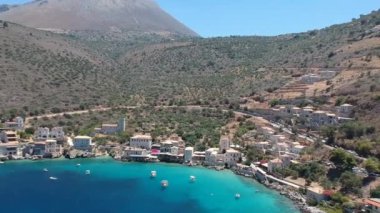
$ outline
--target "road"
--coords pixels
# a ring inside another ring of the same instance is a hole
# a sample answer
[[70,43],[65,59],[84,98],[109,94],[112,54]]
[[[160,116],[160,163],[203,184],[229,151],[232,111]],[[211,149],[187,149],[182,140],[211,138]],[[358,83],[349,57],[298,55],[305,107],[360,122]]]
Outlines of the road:
[[59,113],[55,113],[45,114],[37,116],[33,116],[27,117],[25,119],[25,127],[30,127],[30,121],[37,119],[47,118],[60,117],[65,115],[69,115],[84,114],[91,112],[95,112],[108,111],[114,109],[133,109],[137,107],[135,106],[120,106],[118,107],[101,107],[85,110],[71,111]]

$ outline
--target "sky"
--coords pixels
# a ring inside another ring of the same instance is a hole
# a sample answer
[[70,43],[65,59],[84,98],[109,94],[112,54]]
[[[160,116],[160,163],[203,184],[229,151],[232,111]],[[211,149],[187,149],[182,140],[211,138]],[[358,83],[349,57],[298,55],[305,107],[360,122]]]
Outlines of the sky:
[[[177,19],[202,36],[205,37],[228,36],[233,35],[259,35],[270,36],[288,33],[304,32],[309,30],[320,29],[332,25],[351,21],[352,18],[357,18],[361,14],[367,14],[374,10],[380,9],[380,0],[156,0],[159,5],[166,11]],[[0,0],[0,4],[12,4],[28,2],[28,0]]]

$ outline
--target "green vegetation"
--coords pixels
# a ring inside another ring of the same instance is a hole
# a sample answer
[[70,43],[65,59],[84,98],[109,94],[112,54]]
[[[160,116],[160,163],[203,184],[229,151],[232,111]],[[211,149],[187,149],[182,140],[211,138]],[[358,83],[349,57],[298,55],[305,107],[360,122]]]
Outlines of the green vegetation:
[[[264,92],[273,93],[291,80],[293,75],[305,73],[309,67],[344,67],[343,62],[355,58],[365,57],[367,61],[377,55],[375,48],[354,53],[350,51],[336,52],[336,50],[376,35],[372,30],[378,21],[380,13],[376,11],[350,23],[332,26],[321,30],[271,37],[249,36],[237,36],[221,38],[197,38],[169,37],[152,34],[138,34],[131,32],[121,32],[117,35],[94,32],[77,32],[71,35],[62,35],[31,29],[10,23],[6,30],[0,30],[1,42],[0,72],[3,82],[0,89],[8,89],[0,105],[0,109],[29,107],[27,114],[38,114],[40,109],[66,111],[85,105],[91,108],[98,105],[106,105],[110,106],[147,104],[154,105],[186,105],[191,104],[224,105],[226,99],[231,103],[238,103],[239,97]],[[366,91],[377,89],[369,85]]]
[[203,150],[208,147],[214,147],[218,144],[222,127],[228,123],[233,117],[233,113],[227,112],[220,110],[205,109],[201,110],[187,110],[184,108],[155,108],[147,107],[145,108],[139,108],[128,110],[124,109],[120,110],[115,109],[111,111],[104,112],[100,112],[78,115],[66,115],[62,117],[58,117],[49,119],[48,118],[32,121],[32,125],[36,128],[40,126],[48,127],[63,126],[66,132],[70,133],[87,135],[93,132],[95,127],[99,127],[103,123],[117,123],[118,119],[123,116],[127,118],[126,120],[127,130],[125,134],[112,136],[104,138],[97,138],[96,141],[103,142],[107,140],[114,141],[118,141],[122,143],[126,141],[135,133],[151,133],[154,138],[169,136],[173,134],[177,134],[183,138],[187,143],[187,145],[195,146],[199,150]]
[[364,166],[366,170],[370,173],[379,173],[380,171],[380,163],[379,159],[372,157],[368,158],[364,163]]
[[343,173],[342,174],[339,180],[339,181],[341,184],[342,188],[341,190],[345,192],[348,192],[358,194],[360,189],[362,185],[362,179],[354,174],[355,173],[347,171]]
[[344,134],[345,138],[349,139],[358,138],[364,135],[366,135],[373,134],[375,131],[374,127],[368,126],[366,126],[360,123],[356,122],[352,122],[344,124],[339,128],[339,132],[343,134]]
[[346,152],[345,150],[341,149],[334,149],[332,152],[330,159],[337,167],[343,170],[349,170],[353,168],[353,167],[357,165],[357,163],[354,156],[353,155]]
[[370,195],[371,193],[371,197],[376,198],[380,198],[380,186],[378,186],[378,187],[372,190],[371,189]]

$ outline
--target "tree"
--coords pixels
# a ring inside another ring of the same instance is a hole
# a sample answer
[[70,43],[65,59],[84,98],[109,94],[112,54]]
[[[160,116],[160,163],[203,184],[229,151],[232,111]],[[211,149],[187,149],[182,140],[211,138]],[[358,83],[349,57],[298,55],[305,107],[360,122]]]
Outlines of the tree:
[[25,131],[25,133],[29,135],[33,135],[35,130],[33,129],[35,128],[29,127],[31,128],[26,128]]
[[345,150],[341,149],[336,149],[332,151],[332,156],[331,154],[330,161],[331,161],[338,167],[345,170],[349,170],[353,168],[353,167],[357,165],[357,163],[354,156],[353,155],[346,152]]
[[249,166],[252,162],[262,160],[264,156],[264,152],[260,149],[258,149],[255,147],[249,147],[246,155],[246,164],[249,164]]
[[370,157],[372,158],[369,158],[365,161],[364,166],[366,170],[370,173],[374,173],[374,172],[376,173],[380,171],[380,163],[378,159],[376,158]]
[[327,171],[323,165],[317,162],[311,162],[311,163],[295,165],[291,166],[291,168],[298,172],[300,176],[310,181],[318,181],[323,177],[325,176]]
[[341,204],[349,201],[349,198],[345,196],[340,192],[337,192],[333,194],[332,193],[331,198],[334,202],[339,203]]
[[380,187],[379,185],[376,189],[372,190],[371,189],[370,195],[371,193],[371,197],[376,198],[380,198]]
[[356,151],[361,155],[365,157],[369,156],[371,154],[371,150],[373,150],[373,146],[371,142],[366,140],[362,141],[360,141],[357,146]]
[[279,104],[281,102],[277,99],[274,99],[269,102],[269,103],[271,107],[273,107]]
[[329,144],[333,144],[335,143],[336,129],[335,127],[331,126],[324,126],[324,128],[323,126],[321,130],[322,136],[323,136],[327,138],[326,143]]
[[343,173],[339,179],[340,184],[341,182],[342,189],[343,191],[348,192],[356,193],[357,194],[359,192],[360,188],[362,185],[362,179],[354,174],[353,172],[347,171]]

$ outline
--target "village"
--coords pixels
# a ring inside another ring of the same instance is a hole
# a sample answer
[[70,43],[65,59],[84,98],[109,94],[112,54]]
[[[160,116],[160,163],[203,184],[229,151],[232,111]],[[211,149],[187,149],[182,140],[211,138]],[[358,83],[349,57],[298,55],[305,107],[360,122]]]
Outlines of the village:
[[[109,155],[120,161],[155,162],[177,163],[189,166],[203,166],[217,170],[230,169],[237,174],[250,178],[254,178],[269,187],[277,190],[294,201],[299,207],[313,211],[313,207],[308,207],[307,203],[311,201],[319,203],[329,199],[335,191],[330,189],[326,189],[316,182],[308,183],[302,178],[283,177],[277,172],[292,165],[298,165],[306,162],[301,156],[305,150],[317,142],[320,137],[313,135],[296,134],[279,123],[270,122],[262,117],[249,116],[255,125],[255,129],[250,131],[243,135],[243,143],[236,144],[229,135],[221,135],[218,147],[212,147],[205,150],[198,150],[194,147],[186,146],[186,141],[176,134],[157,140],[148,133],[137,133],[129,138],[129,142],[124,144],[116,143],[97,144],[93,142],[93,137],[99,137],[118,134],[126,131],[126,118],[120,118],[116,124],[103,124],[99,127],[94,128],[90,135],[69,135],[64,132],[63,128],[58,126],[53,128],[41,127],[36,128],[31,139],[20,139],[20,135],[25,129],[24,118],[16,117],[12,120],[4,123],[0,135],[0,159],[4,161],[9,160],[19,160],[24,159],[37,160],[45,158],[56,158],[65,157],[70,159],[77,158],[89,158]],[[328,124],[336,125],[342,122],[349,121],[354,106],[346,104],[337,107],[335,112],[323,112],[308,106],[301,108],[289,105],[285,106],[277,106],[270,109],[273,118],[278,121],[282,120],[303,119],[302,127],[314,128]],[[253,161],[249,162],[246,153],[248,147],[265,154],[265,160]],[[362,201],[369,209],[374,208],[378,205],[376,199],[367,199]],[[355,167],[352,171],[359,175],[368,175],[364,168]],[[332,162],[325,161],[326,167],[334,166]],[[304,189],[304,193],[299,192]]]

